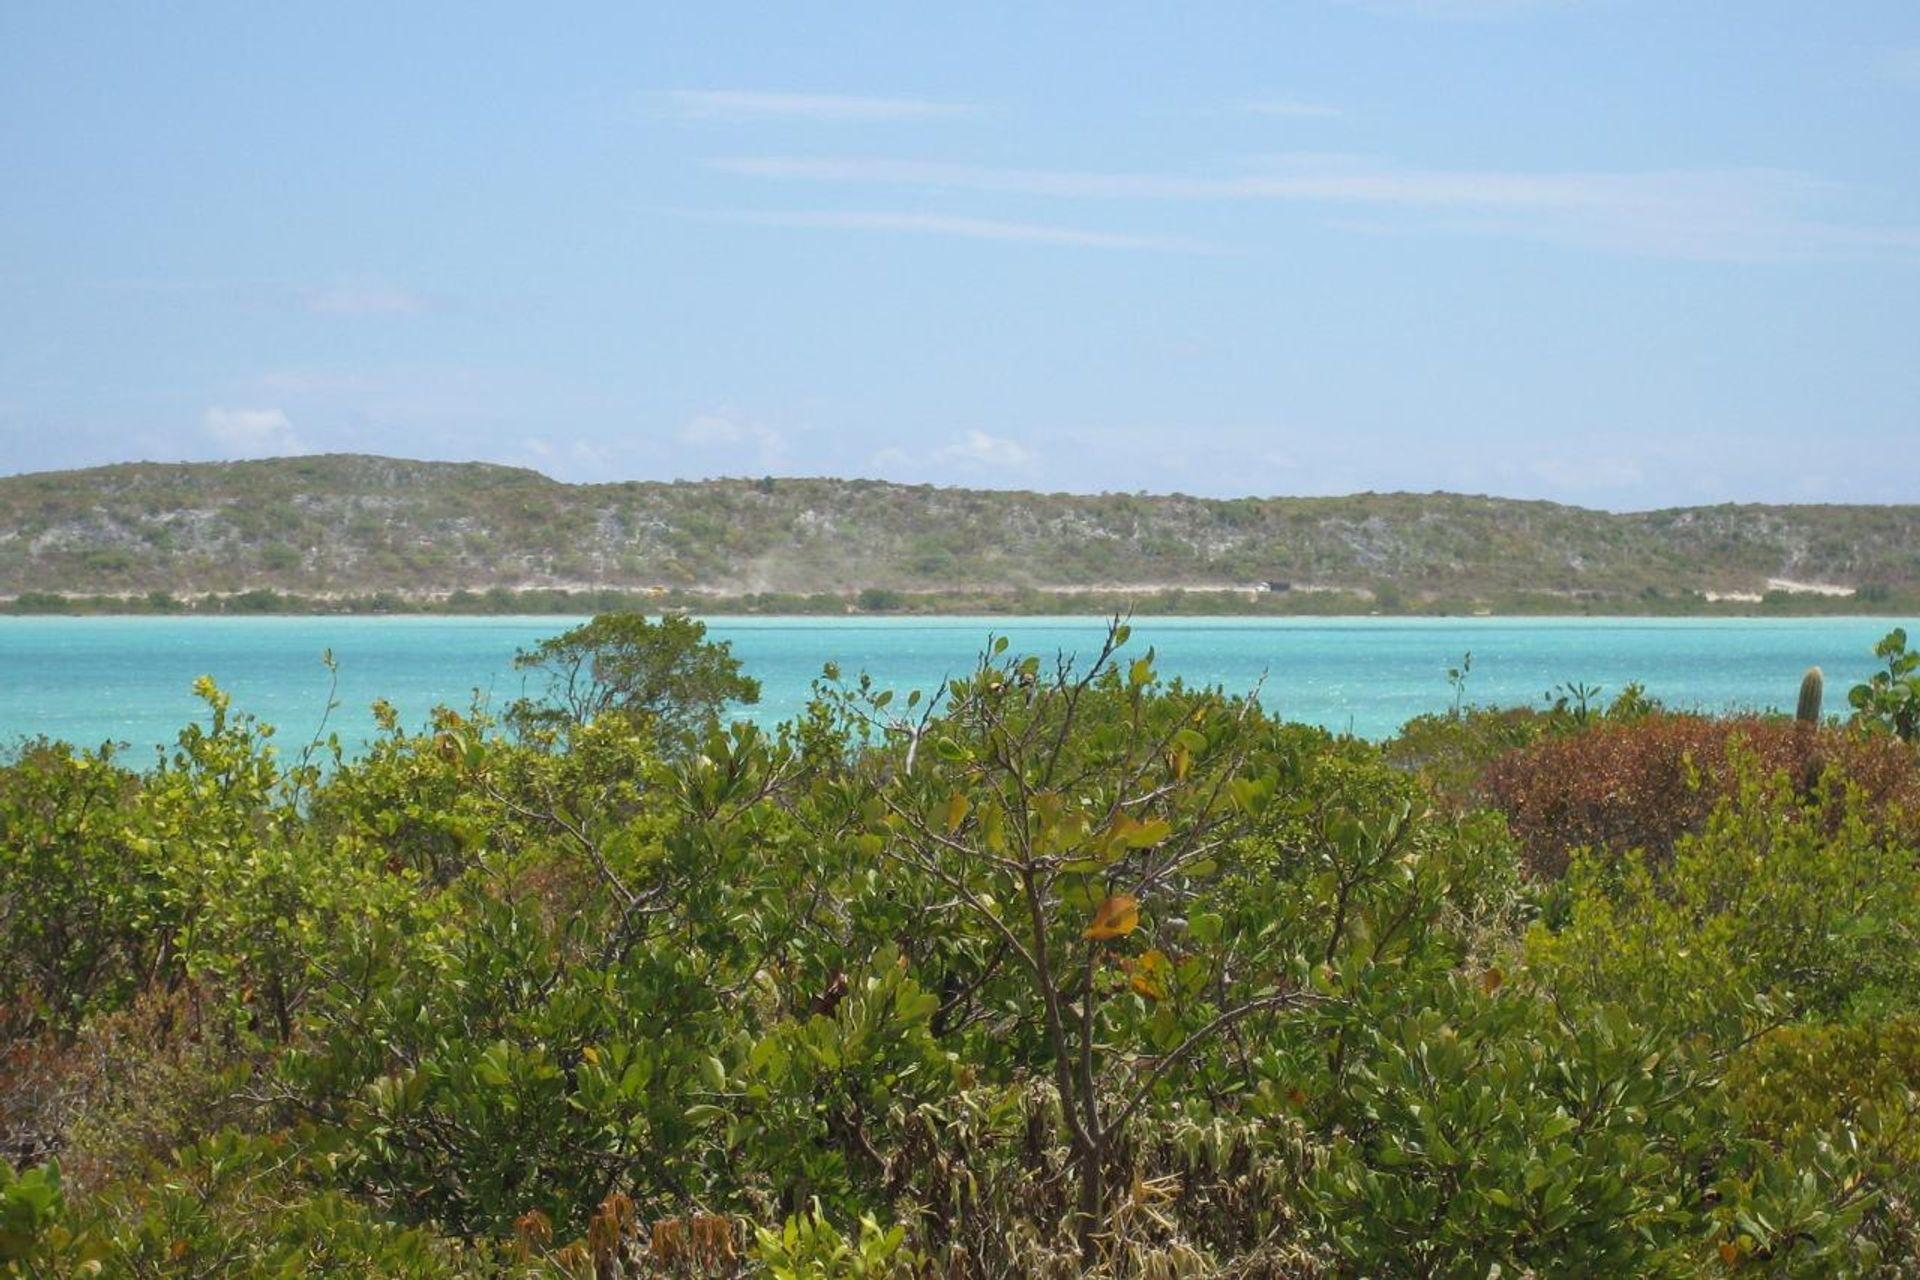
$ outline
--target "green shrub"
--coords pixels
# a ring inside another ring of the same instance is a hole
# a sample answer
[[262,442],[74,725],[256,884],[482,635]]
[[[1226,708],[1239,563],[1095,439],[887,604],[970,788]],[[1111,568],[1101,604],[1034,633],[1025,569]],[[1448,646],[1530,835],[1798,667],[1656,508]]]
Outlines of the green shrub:
[[167,889],[168,869],[154,839],[149,814],[142,810],[142,781],[119,764],[112,746],[80,753],[63,744],[32,743],[0,771],[0,957],[0,1029],[29,1034],[43,1026],[69,1034],[88,1012],[120,1007],[165,964],[177,915]]
[[898,1226],[884,1229],[870,1215],[860,1218],[857,1236],[851,1240],[822,1215],[817,1203],[809,1212],[789,1216],[780,1230],[757,1228],[754,1257],[772,1280],[886,1280],[890,1277],[912,1277],[917,1270],[914,1252],[905,1246],[905,1230]]
[[1438,796],[1455,808],[1474,807],[1480,800],[1479,784],[1493,762],[1532,744],[1555,731],[1552,719],[1531,708],[1482,709],[1470,707],[1456,712],[1422,715],[1409,720],[1382,748],[1386,759],[1399,767],[1420,774]]
[[1874,655],[1885,660],[1887,668],[1849,691],[1849,702],[1855,709],[1857,721],[1867,726],[1891,732],[1905,742],[1920,742],[1920,652],[1907,649],[1907,635],[1904,628],[1895,628],[1875,646]]
[[0,1274],[44,1274],[60,1242],[56,1234],[66,1206],[57,1164],[19,1171],[0,1159]]
[[1657,869],[1644,857],[1617,864],[1598,856],[1576,856],[1568,881],[1569,923],[1557,934],[1537,925],[1529,946],[1557,992],[1628,1004],[1647,1020],[1728,1048],[1768,1025],[1805,1018],[1872,1017],[1920,1010],[1920,956],[1909,943],[1920,928],[1920,860],[1866,821],[1861,797],[1829,777],[1810,798],[1802,796],[1784,773],[1766,774],[1754,757],[1735,755],[1732,789],[1715,807],[1702,833],[1678,840],[1669,866]]
[[864,612],[893,612],[901,610],[906,606],[907,600],[903,593],[890,588],[871,587],[860,590],[856,598],[856,607]]
[[1707,1090],[1694,1068],[1665,1041],[1616,1008],[1562,1021],[1549,1006],[1456,980],[1434,986],[1426,1007],[1357,1020],[1345,1028],[1344,1048],[1353,1061],[1329,1106],[1340,1118],[1340,1130],[1307,1184],[1309,1202],[1330,1249],[1358,1274],[1481,1277],[1491,1272],[1642,1276],[1689,1273],[1705,1198],[1695,1173],[1712,1144]]
[[[666,743],[653,713],[591,715],[507,735],[481,711],[439,711],[416,733],[383,708],[379,740],[353,761],[330,744],[290,762],[208,682],[205,715],[153,769],[134,774],[111,753],[36,746],[0,772],[0,909],[9,1039],[0,1043],[0,1139],[18,1166],[0,1186],[0,1237],[21,1274],[662,1275],[1243,1276],[1869,1274],[1914,1253],[1914,1020],[1920,1017],[1920,867],[1912,751],[1889,736],[1664,715],[1633,699],[1515,715],[1465,711],[1420,725],[1386,749],[1271,720],[1249,699],[1161,680],[1119,626],[1095,663],[1051,668],[1000,643],[930,700],[828,675],[808,713],[771,735],[699,711]],[[1501,812],[1477,809],[1469,776],[1492,756]]]
[[541,699],[524,699],[513,707],[510,717],[527,728],[558,729],[615,714],[647,728],[668,744],[711,727],[729,705],[754,703],[759,699],[760,683],[742,674],[728,642],[707,642],[703,623],[679,614],[665,614],[655,623],[638,614],[605,614],[515,656],[515,668],[542,673],[548,685]]
[[[182,1151],[146,1179],[110,1188],[85,1207],[67,1205],[39,1235],[35,1251],[25,1255],[23,1275],[199,1276],[225,1278],[380,1275],[418,1280],[472,1273],[456,1265],[455,1252],[423,1232],[405,1229],[334,1191],[314,1188],[306,1161],[284,1141],[228,1134],[212,1136]],[[11,1189],[0,1189],[0,1200],[12,1203]]]

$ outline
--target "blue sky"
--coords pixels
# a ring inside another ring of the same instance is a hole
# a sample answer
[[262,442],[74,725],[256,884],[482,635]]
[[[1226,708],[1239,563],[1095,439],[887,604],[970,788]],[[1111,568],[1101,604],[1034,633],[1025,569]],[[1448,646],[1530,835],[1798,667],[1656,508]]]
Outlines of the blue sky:
[[1049,490],[1177,490],[1214,496],[1450,488],[1626,509],[1711,501],[1917,501],[1920,428],[1920,5],[1905,0],[1313,0],[1262,4],[123,5],[0,3],[0,470],[339,450],[510,462],[576,481],[815,473]]

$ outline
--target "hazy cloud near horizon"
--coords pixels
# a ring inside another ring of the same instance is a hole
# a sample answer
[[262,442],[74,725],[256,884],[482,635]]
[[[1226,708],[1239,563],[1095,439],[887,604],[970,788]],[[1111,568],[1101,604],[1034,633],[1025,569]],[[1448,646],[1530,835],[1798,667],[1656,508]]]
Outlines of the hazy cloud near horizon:
[[1758,0],[1737,24],[1654,0],[1326,0],[1188,14],[994,4],[944,13],[858,3],[832,14],[592,7],[562,24],[530,13],[447,25],[354,3],[314,13],[201,7],[114,16],[57,8],[13,14],[0,49],[0,159],[16,181],[0,212],[0,323],[25,338],[0,349],[0,440],[5,470],[331,451],[497,460],[576,480],[806,473],[1042,489],[1257,494],[1453,489],[1629,509],[1709,501],[1920,501],[1897,455],[1920,431],[1920,167],[1909,138],[1920,91],[1920,10],[1889,0],[1823,13],[1787,0]]
[[204,414],[205,433],[222,455],[240,459],[296,455],[308,452],[300,440],[286,414],[278,409],[235,409],[211,406]]

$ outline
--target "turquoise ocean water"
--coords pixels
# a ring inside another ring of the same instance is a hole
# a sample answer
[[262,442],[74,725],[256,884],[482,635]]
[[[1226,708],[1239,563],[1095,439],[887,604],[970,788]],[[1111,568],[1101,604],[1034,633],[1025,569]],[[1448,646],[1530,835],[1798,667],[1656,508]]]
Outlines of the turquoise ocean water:
[[[1549,687],[1572,680],[1600,686],[1608,697],[1631,679],[1671,705],[1715,710],[1791,706],[1804,669],[1816,663],[1827,670],[1829,711],[1843,706],[1845,689],[1873,669],[1872,644],[1896,623],[1888,619],[1166,619],[1136,620],[1130,652],[1156,646],[1162,673],[1243,691],[1265,676],[1261,697],[1269,708],[1287,717],[1373,737],[1388,735],[1410,716],[1451,704],[1444,671],[1472,651],[1469,700],[1485,704],[1538,703]],[[330,648],[339,664],[339,707],[331,723],[350,742],[372,731],[369,704],[385,696],[415,725],[439,702],[465,708],[476,690],[499,705],[520,695],[522,678],[509,665],[514,652],[579,621],[571,618],[28,618],[0,618],[0,743],[40,734],[90,745],[113,739],[143,750],[168,741],[202,709],[190,693],[195,677],[208,673],[233,694],[235,706],[280,727],[282,744],[304,743],[320,723],[329,683],[320,655]],[[968,668],[991,634],[1006,634],[1019,652],[1083,651],[1097,642],[1105,624],[1086,618],[865,618],[721,618],[709,620],[711,637],[728,640],[765,692],[750,718],[769,724],[801,708],[824,662],[836,662],[848,676],[865,669],[887,688],[928,688]]]

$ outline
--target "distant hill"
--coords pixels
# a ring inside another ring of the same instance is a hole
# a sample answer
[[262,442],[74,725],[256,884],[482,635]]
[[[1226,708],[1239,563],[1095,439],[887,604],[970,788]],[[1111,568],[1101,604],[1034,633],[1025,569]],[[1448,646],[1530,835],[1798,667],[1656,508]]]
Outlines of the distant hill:
[[28,607],[47,593],[135,598],[271,592],[317,602],[385,593],[387,601],[471,601],[470,593],[561,590],[648,593],[724,607],[775,607],[804,597],[876,608],[976,602],[1021,609],[1089,607],[1142,596],[1196,609],[1208,599],[1286,611],[1429,610],[1680,612],[1729,607],[1898,611],[1920,600],[1920,506],[1714,506],[1620,515],[1548,503],[1437,493],[1225,500],[1119,494],[1091,496],[942,488],[860,480],[784,479],[570,485],[515,467],[334,455],[219,464],[132,464],[0,478],[0,594]]

